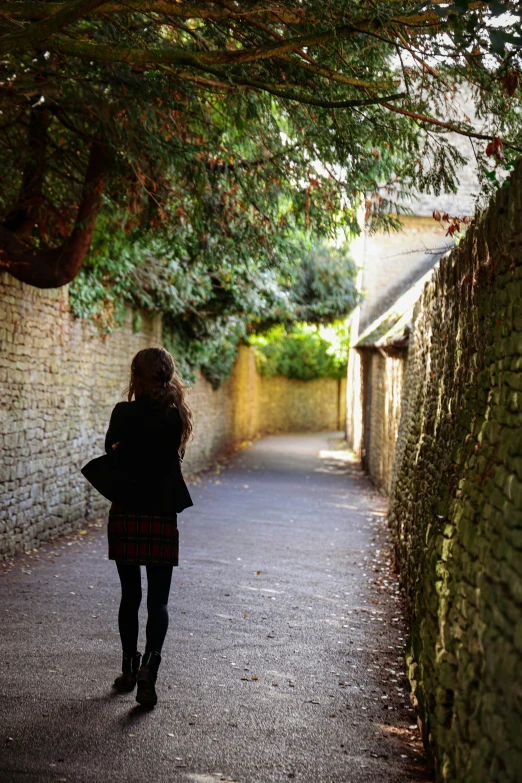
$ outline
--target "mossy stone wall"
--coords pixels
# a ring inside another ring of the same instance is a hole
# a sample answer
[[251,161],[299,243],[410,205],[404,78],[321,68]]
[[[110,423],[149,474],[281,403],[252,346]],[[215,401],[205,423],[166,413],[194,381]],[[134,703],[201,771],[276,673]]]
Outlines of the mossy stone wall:
[[390,521],[395,538],[398,565],[408,600],[411,632],[408,655],[409,674],[425,740],[436,766],[437,779],[449,783],[515,783],[522,780],[522,162],[517,163],[509,185],[503,186],[482,218],[470,227],[464,240],[439,266],[417,305],[409,352],[390,503]]

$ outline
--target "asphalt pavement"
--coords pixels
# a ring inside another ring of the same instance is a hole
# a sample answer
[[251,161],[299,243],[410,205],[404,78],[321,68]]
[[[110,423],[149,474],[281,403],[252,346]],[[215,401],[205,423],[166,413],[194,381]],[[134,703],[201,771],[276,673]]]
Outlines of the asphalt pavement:
[[[218,467],[190,482],[194,506],[179,515],[180,565],[174,572],[169,608],[170,624],[157,683],[159,703],[152,711],[137,706],[133,694],[116,695],[110,685],[120,669],[121,656],[117,626],[119,586],[115,564],[107,559],[106,529],[99,521],[0,567],[0,780],[4,783],[178,783],[284,783],[399,783],[430,780],[409,699],[404,660],[406,630],[401,614],[401,598],[391,563],[384,502],[334,433],[265,437],[239,453],[224,467]],[[140,615],[142,640],[147,609],[144,599]]]

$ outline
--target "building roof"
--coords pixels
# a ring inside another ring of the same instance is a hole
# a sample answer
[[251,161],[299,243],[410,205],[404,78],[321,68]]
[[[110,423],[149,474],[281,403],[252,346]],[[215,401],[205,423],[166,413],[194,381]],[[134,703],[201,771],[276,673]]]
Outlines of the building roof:
[[370,324],[360,336],[354,347],[358,349],[384,349],[401,350],[406,348],[408,343],[408,336],[411,326],[414,307],[421,294],[425,284],[431,279],[436,263],[405,292],[381,315]]
[[416,283],[425,278],[427,273],[432,270],[442,256],[454,246],[454,239],[450,238],[445,240],[442,248],[424,253],[418,256],[412,253],[409,265],[402,274],[398,274],[395,283],[384,289],[381,296],[368,306],[363,298],[361,306],[361,327],[365,331],[384,314],[399,300],[401,296],[409,291]]
[[[362,269],[362,288],[368,293],[361,303],[359,326],[362,332],[356,346],[363,347],[367,345],[366,337],[380,324],[380,329],[386,331],[386,319],[391,318],[401,300],[430,276],[432,268],[454,243],[453,238],[447,235],[442,239],[439,235],[436,239],[437,248],[433,246],[425,233],[419,234],[420,240],[413,239],[410,249],[405,244],[402,250],[405,263],[398,264],[391,255],[389,262],[385,253],[378,254],[371,244],[369,253],[364,245]],[[457,170],[457,193],[415,193],[401,199],[401,204],[411,210],[411,218],[431,218],[434,210],[457,217],[470,216],[474,214],[480,187],[478,179],[476,156],[470,139],[464,135],[451,132],[438,135],[439,144],[452,145],[468,163]],[[483,122],[476,114],[473,103],[473,97],[464,89],[454,95],[448,108],[449,119],[472,122],[479,128]],[[393,274],[386,276],[381,273],[377,262],[393,268]],[[421,244],[420,250],[416,250],[414,243]],[[380,338],[375,334],[375,341]]]

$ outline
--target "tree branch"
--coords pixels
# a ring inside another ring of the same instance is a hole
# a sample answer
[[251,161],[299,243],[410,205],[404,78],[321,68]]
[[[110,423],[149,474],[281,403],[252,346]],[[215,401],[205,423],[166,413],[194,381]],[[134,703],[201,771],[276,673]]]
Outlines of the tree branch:
[[329,109],[342,108],[352,108],[379,104],[383,104],[385,101],[396,100],[406,97],[406,93],[400,93],[393,95],[382,97],[372,97],[365,99],[359,99],[340,101],[333,101],[302,94],[293,90],[283,90],[265,83],[247,80],[236,80],[242,86],[249,86],[263,91],[278,97],[316,107]]
[[[425,115],[403,109],[383,102],[382,105],[389,110],[393,112],[419,121],[419,122],[444,128],[450,131],[470,138],[474,138],[489,141],[494,141],[495,135],[482,134],[465,130],[456,126],[451,123],[441,121]],[[522,148],[508,142],[503,142],[503,146],[522,153]]]
[[283,59],[302,69],[315,73],[332,81],[349,85],[361,89],[385,90],[394,88],[399,86],[401,80],[396,80],[392,82],[374,82],[350,77],[338,72],[333,69],[313,63],[306,62],[302,61],[297,63],[289,55]]
[[29,121],[28,140],[29,154],[23,176],[17,204],[5,220],[4,227],[17,234],[18,238],[30,239],[34,226],[38,219],[38,205],[42,198],[43,183],[45,175],[48,138],[49,110],[46,106],[37,105],[31,108]]
[[[221,69],[196,65],[192,64],[194,67],[203,72],[211,74],[237,87],[250,88],[263,91],[278,97],[321,108],[350,108],[369,105],[380,104],[386,101],[397,100],[406,96],[406,93],[401,93],[389,96],[377,97],[372,97],[364,99],[353,99],[342,101],[330,101],[301,93],[297,91],[289,89],[279,89],[277,86],[254,80],[234,76],[223,71]],[[168,72],[171,69],[164,69]]]
[[97,216],[101,206],[105,176],[111,164],[111,159],[104,144],[97,141],[92,144],[84,184],[82,199],[73,230],[70,235],[61,246],[52,249],[32,247],[19,239],[11,230],[0,224],[0,267],[21,281],[40,288],[53,288],[63,286],[75,278],[90,247]]
[[[218,9],[213,6],[197,2],[193,4],[163,0],[128,0],[124,3],[105,1],[96,10],[96,14],[109,14],[128,11],[155,13],[187,19],[197,19],[213,21],[224,21],[230,19],[246,19],[253,16],[261,17],[267,21],[286,24],[299,24],[304,22],[306,17],[305,9],[290,8],[274,3],[272,7],[261,6],[245,7],[245,3],[241,2],[235,11]],[[0,14],[15,17],[20,20],[34,21],[48,18],[50,13],[54,13],[62,9],[65,4],[56,2],[27,2],[14,0],[14,2],[0,4]],[[389,20],[407,26],[421,26],[427,23],[441,23],[441,18],[434,10],[425,12],[401,15]],[[469,10],[476,10],[486,7],[487,3],[482,0],[475,0],[469,4]],[[325,22],[323,15],[314,22]],[[391,4],[402,0],[389,0]],[[419,8],[416,2],[414,8]],[[369,21],[362,19],[362,23]]]
[[148,49],[141,49],[93,43],[89,41],[74,39],[60,34],[53,36],[45,45],[51,50],[66,54],[110,63],[121,62],[137,65],[167,64],[182,65],[233,65],[270,59],[284,55],[291,51],[307,46],[313,46],[328,43],[352,34],[365,32],[351,26],[342,26],[325,32],[289,38],[281,42],[249,50],[239,49],[235,51],[193,52],[171,47]]
[[53,15],[33,25],[28,26],[19,31],[5,35],[0,40],[0,56],[29,48],[49,37],[72,22],[94,10],[103,3],[103,0],[75,0],[64,5]]
[[[213,6],[200,3],[193,5],[165,0],[127,0],[124,4],[116,2],[103,2],[97,10],[97,14],[108,14],[132,10],[136,12],[153,12],[158,14],[186,19],[197,19],[213,21],[223,21],[228,19],[247,18],[251,16],[260,16],[268,21],[284,23],[302,23],[304,19],[304,11],[294,10],[290,11],[283,7],[279,7],[274,3],[273,9],[262,6],[247,8],[243,7],[233,11],[217,9]],[[32,21],[48,18],[49,14],[62,9],[65,3],[49,2],[13,2],[6,4],[0,4],[0,14],[7,14],[18,19]]]
[[182,80],[190,81],[199,85],[213,89],[222,89],[229,90],[234,89],[234,86],[230,84],[230,81],[217,81],[206,78],[202,76],[197,76],[191,73],[172,69],[166,66],[162,66],[162,71]]

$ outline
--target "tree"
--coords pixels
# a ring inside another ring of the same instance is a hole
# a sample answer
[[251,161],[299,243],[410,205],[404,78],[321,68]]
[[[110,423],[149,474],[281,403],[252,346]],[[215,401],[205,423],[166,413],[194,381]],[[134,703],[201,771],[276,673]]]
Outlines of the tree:
[[[521,143],[517,113],[518,93],[511,88],[520,63],[517,43],[506,39],[503,50],[494,51],[481,39],[497,10],[494,3],[463,3],[453,6],[422,7],[410,0],[374,0],[370,3],[341,0],[325,5],[322,0],[268,2],[257,0],[173,3],[166,0],[128,0],[124,3],[81,0],[60,3],[18,0],[0,5],[1,106],[0,161],[4,176],[0,197],[0,264],[18,278],[41,287],[62,285],[74,279],[86,258],[100,215],[107,227],[114,216],[115,226],[161,233],[167,223],[192,225],[191,253],[197,243],[205,244],[206,227],[222,209],[221,231],[226,233],[227,210],[250,213],[250,224],[263,223],[267,244],[277,232],[280,218],[327,233],[341,222],[357,231],[357,209],[362,199],[371,220],[389,225],[392,202],[410,187],[454,188],[457,167],[463,160],[442,135],[452,129],[478,141],[519,150]],[[489,117],[485,128],[477,128],[462,115],[447,119],[460,83],[468,82],[481,111]],[[176,213],[182,193],[188,193],[195,212]],[[449,43],[439,35],[441,30],[454,32]],[[505,27],[500,32],[516,37],[517,32]],[[514,2],[501,5],[518,13]]]
[[327,325],[333,321],[345,318],[355,307],[357,303],[356,281],[357,269],[346,245],[338,248],[329,247],[325,242],[314,241],[306,250],[295,273],[295,281],[292,288],[292,299],[295,303],[298,319],[310,323]]
[[[346,317],[357,303],[356,268],[345,247],[337,249],[294,233],[289,236],[275,236],[268,253],[258,240],[262,237],[243,232],[241,243],[230,243],[230,237],[211,229],[212,242],[192,259],[188,252],[191,236],[175,232],[170,236],[163,233],[151,239],[148,232],[133,231],[129,237],[121,228],[109,243],[105,237],[106,224],[103,216],[95,233],[93,249],[70,289],[70,301],[75,315],[93,320],[102,332],[108,332],[121,323],[128,305],[163,315],[163,339],[175,356],[183,376],[192,381],[198,368],[216,388],[232,369],[240,342],[277,324],[283,324],[289,329],[299,322],[326,324]],[[233,235],[243,231],[241,225]],[[247,228],[258,223],[247,222]]]

